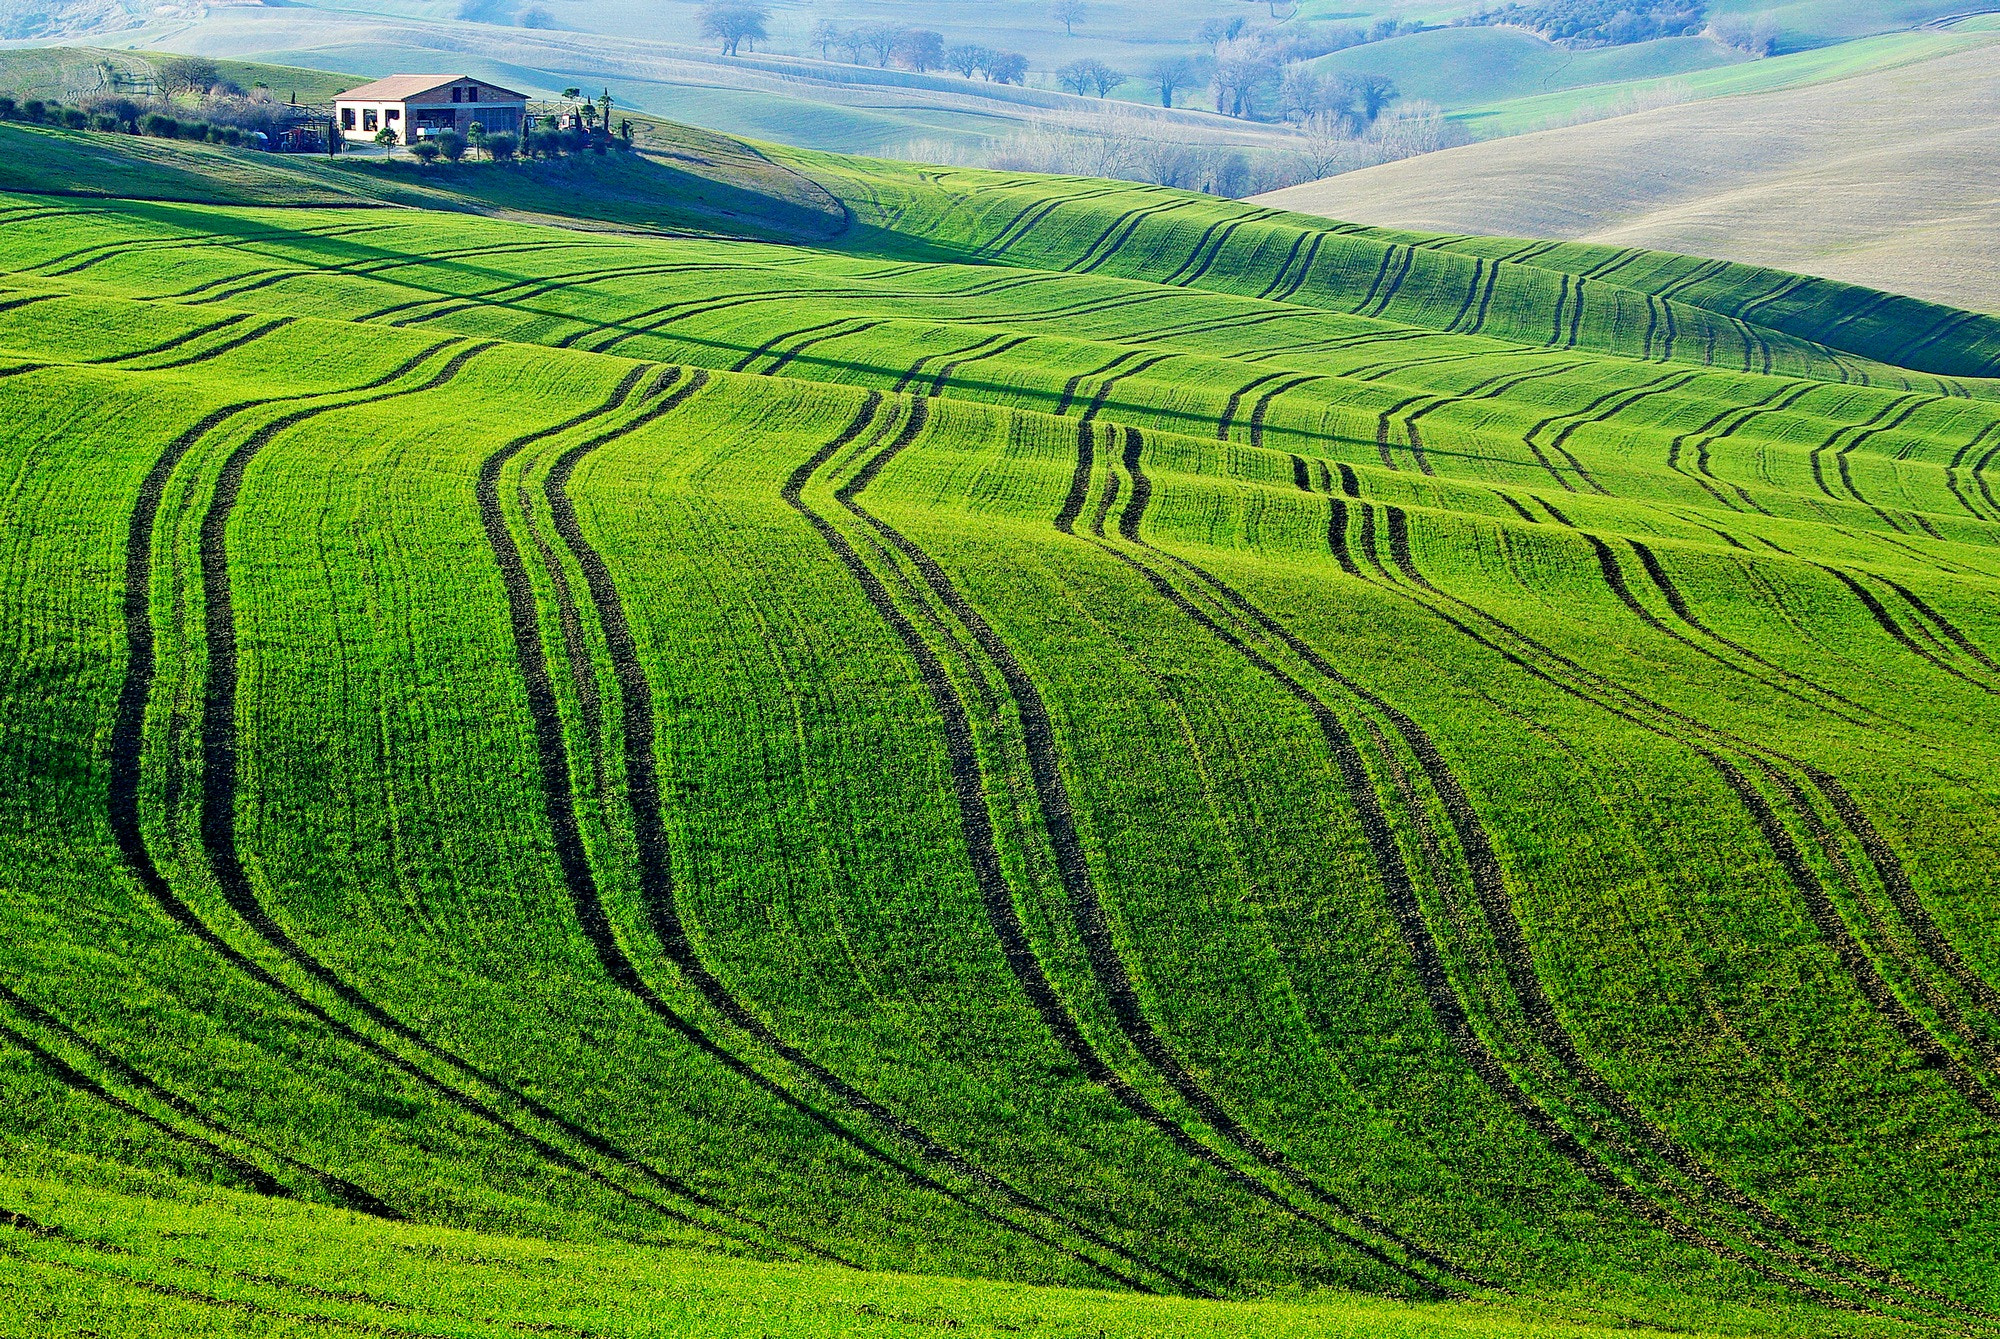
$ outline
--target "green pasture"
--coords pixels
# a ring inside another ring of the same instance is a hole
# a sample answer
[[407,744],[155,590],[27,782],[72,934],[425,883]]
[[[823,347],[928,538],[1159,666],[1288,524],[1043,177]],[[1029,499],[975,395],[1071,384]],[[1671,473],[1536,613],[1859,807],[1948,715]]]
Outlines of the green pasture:
[[[34,1332],[839,1333],[1582,1335],[1646,1327],[1707,1335],[1988,1335],[2000,1306],[2000,821],[2000,322],[1807,277],[1613,248],[1388,233],[1124,183],[949,170],[686,138],[711,195],[677,194],[661,163],[442,172],[225,160],[187,146],[1,127],[0,241],[0,1042],[0,1300]],[[272,208],[287,179],[328,193]]]

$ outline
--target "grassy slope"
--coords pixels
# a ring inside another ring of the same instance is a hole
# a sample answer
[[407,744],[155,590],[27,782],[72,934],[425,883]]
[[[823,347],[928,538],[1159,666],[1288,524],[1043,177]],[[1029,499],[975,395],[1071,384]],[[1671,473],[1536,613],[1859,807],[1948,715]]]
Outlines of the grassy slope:
[[1693,101],[1800,90],[1840,93],[1820,87],[1868,75],[1891,74],[1986,45],[1974,31],[1946,31],[1913,31],[1861,38],[1773,58],[1681,72],[1659,71],[1568,88],[1561,91],[1501,99],[1460,112],[1458,119],[1479,138],[1514,136],[1615,111],[1633,100],[1667,87],[1676,98]]
[[[1759,1334],[1978,1329],[1996,1294],[1994,862],[1994,387],[1937,373],[1992,368],[1989,327],[1825,287],[1784,309],[1768,274],[1708,283],[1647,256],[1578,288],[1565,261],[1501,261],[1166,192],[794,156],[857,220],[836,246],[596,235],[458,214],[8,198],[0,232],[0,435],[6,454],[5,854],[0,856],[0,1138],[38,1221],[120,1221],[137,1254],[32,1270],[50,1305],[86,1308],[114,1265],[196,1292],[304,1275],[326,1293],[397,1286],[396,1228],[325,1222],[288,1247],[244,1233],[235,1200],[185,1208],[213,1244],[163,1265],[156,1218],[84,1191],[86,1160],[475,1231],[552,1239],[566,1289],[653,1246],[668,1291],[803,1297],[792,1333],[862,1319],[838,1261],[885,1270],[1262,1298],[1332,1287],[1419,1298],[1467,1291],[1489,1309],[1413,1315],[1414,1332],[1505,1326],[1501,1298],[1553,1327],[1638,1321]],[[1150,1312],[1141,1304],[868,1281],[884,1310],[967,1304],[1107,1333],[1393,1325],[1371,1313]],[[1884,363],[1886,309],[1930,369]],[[1750,289],[1792,329],[1743,320]]]
[[[69,99],[95,92],[107,92],[100,67],[107,59],[121,70],[135,74],[150,74],[160,54],[133,50],[107,50],[84,46],[0,49],[0,88],[20,97],[48,96]],[[322,101],[358,83],[359,79],[322,70],[241,60],[224,60],[217,63],[223,77],[247,89],[262,85],[282,99],[296,94],[300,101]]]
[[[1273,193],[1266,202],[1342,219],[1435,230],[1568,238],[1661,248],[1801,270],[1984,310],[2000,310],[2000,288],[1980,258],[1994,246],[1995,216],[1979,168],[1992,154],[1993,74],[2000,52],[1991,33],[1953,34],[1958,49],[1911,64],[1793,90],[1689,104],[1459,149]],[[1644,175],[1628,171],[1635,158],[1652,165]]]

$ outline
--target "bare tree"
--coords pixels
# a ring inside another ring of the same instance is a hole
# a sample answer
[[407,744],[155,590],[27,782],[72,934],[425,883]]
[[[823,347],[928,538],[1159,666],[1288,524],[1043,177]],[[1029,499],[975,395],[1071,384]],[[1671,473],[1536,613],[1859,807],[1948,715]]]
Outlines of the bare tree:
[[1073,27],[1075,23],[1082,20],[1086,10],[1085,0],[1054,0],[1051,9],[1051,16],[1064,25],[1066,35],[1073,36]]
[[1211,78],[1216,97],[1215,109],[1218,113],[1246,118],[1254,115],[1261,86],[1269,82],[1274,73],[1271,60],[1260,44],[1252,39],[1239,38],[1219,44]]
[[214,60],[199,56],[174,55],[161,59],[155,70],[161,94],[168,96],[184,92],[201,94],[222,81],[219,69]]
[[1158,88],[1162,106],[1172,108],[1175,94],[1181,89],[1200,83],[1206,77],[1206,63],[1201,57],[1181,55],[1157,59],[1148,67],[1147,80]]
[[985,48],[974,44],[958,44],[948,47],[943,55],[942,66],[969,79],[984,67],[988,53]]
[[944,65],[945,50],[942,35],[936,31],[916,29],[903,31],[896,49],[896,57],[901,64],[920,73]]
[[842,44],[843,32],[839,27],[830,21],[822,19],[815,24],[808,38],[809,44],[817,48],[822,59],[830,59],[832,49]]
[[723,55],[737,55],[740,45],[745,42],[754,43],[768,38],[766,27],[770,12],[764,5],[753,0],[712,0],[700,10],[699,29],[702,35],[718,41]]
[[989,52],[983,66],[986,77],[993,82],[1020,84],[1024,83],[1028,67],[1027,56],[1018,53]]
[[1068,64],[1055,71],[1060,84],[1071,92],[1081,96],[1100,81],[1100,77],[1112,73],[1102,62],[1092,59],[1081,59]]
[[906,30],[899,25],[885,24],[870,25],[856,32],[863,49],[874,55],[878,66],[885,67],[903,39]]

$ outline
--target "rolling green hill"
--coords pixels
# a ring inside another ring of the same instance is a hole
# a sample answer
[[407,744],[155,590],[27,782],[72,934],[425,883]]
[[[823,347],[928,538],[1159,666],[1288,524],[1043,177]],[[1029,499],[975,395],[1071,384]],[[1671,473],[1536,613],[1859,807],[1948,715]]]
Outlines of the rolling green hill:
[[[406,181],[313,164],[299,185],[351,194],[273,208],[205,154],[130,139],[6,127],[0,160],[64,165],[60,186],[18,168],[0,197],[0,1147],[0,1285],[44,1326],[136,1333],[844,1333],[1580,1335],[1641,1327],[1724,1335],[1988,1335],[2000,1329],[2000,886],[1994,874],[2000,743],[2000,320],[1801,277],[1651,253],[1390,233],[1166,190],[782,152],[734,182],[742,217],[769,221],[810,184],[843,211],[839,230],[674,236],[607,233],[572,165],[475,166]],[[668,177],[609,182],[633,218]]]

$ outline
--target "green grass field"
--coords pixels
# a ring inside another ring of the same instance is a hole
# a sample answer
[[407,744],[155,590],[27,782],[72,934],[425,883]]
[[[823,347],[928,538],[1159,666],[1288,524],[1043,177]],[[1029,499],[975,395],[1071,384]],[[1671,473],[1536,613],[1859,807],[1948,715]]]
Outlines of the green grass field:
[[[2000,600],[2000,320],[1798,276],[1638,251],[1383,233],[1173,191],[710,145],[712,182],[753,226],[605,231],[673,203],[671,178],[616,177],[599,209],[570,165],[369,179],[362,168],[301,167],[296,205],[213,155],[143,141],[4,126],[0,233],[0,1332],[111,1333],[1353,1335],[1988,1335],[2000,1329]],[[845,224],[788,232],[773,222],[824,196]]]

